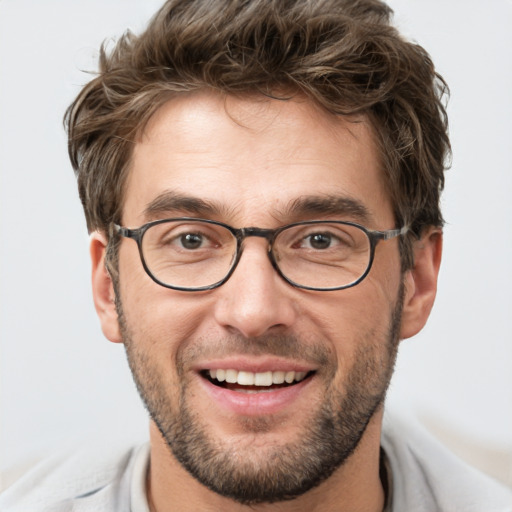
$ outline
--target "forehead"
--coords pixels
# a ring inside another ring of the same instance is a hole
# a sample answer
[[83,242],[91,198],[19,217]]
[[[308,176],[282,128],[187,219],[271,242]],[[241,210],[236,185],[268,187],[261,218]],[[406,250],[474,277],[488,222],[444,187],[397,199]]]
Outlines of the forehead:
[[[174,197],[197,199],[210,206],[208,214],[228,222],[259,225],[268,224],[272,217],[276,222],[293,221],[298,219],[279,218],[291,214],[291,205],[312,198],[344,199],[361,204],[372,220],[388,222],[391,209],[383,181],[383,174],[370,127],[364,118],[348,120],[325,112],[301,96],[288,100],[278,100],[260,97],[237,98],[202,92],[172,99],[157,111],[146,127],[135,146],[125,191],[123,222],[132,226],[151,220],[153,215],[163,217],[189,213],[185,202],[169,202],[167,212],[165,198]],[[157,202],[160,206],[152,209]]]

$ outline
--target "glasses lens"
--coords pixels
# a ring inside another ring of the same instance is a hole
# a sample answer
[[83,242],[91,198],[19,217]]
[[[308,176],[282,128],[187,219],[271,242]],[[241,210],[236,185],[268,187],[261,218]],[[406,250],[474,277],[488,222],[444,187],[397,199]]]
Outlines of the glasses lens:
[[301,286],[319,289],[329,289],[345,287],[354,283],[364,275],[369,266],[371,250],[370,241],[365,231],[358,227],[347,224],[330,222],[332,223],[306,223],[290,227],[284,230],[279,234],[274,243],[274,257],[281,272],[286,278]]
[[224,227],[219,225],[202,221],[186,220],[178,220],[165,222],[151,226],[144,234],[142,241],[142,253],[147,268],[154,278],[162,283],[172,287],[191,288],[189,289],[207,287],[220,281],[229,273],[236,251],[236,239],[232,233]]

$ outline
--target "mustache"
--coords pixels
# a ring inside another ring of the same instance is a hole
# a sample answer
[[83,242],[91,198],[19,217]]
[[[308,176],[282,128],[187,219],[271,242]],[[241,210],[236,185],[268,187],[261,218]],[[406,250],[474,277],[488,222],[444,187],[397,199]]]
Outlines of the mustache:
[[275,334],[266,334],[260,337],[248,338],[241,335],[235,334],[221,338],[202,337],[187,344],[183,349],[182,353],[177,355],[181,366],[186,367],[199,359],[203,359],[236,356],[272,356],[285,358],[296,359],[319,366],[327,366],[334,356],[333,349],[317,341],[308,341],[293,335]]

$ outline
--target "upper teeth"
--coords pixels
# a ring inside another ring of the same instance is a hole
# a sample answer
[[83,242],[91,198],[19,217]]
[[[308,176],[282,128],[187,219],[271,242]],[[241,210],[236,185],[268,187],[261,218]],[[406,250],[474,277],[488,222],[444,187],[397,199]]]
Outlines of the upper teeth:
[[235,383],[242,385],[270,386],[273,384],[291,383],[295,381],[298,382],[304,379],[307,373],[308,372],[282,371],[271,371],[254,373],[245,371],[240,371],[229,369],[219,369],[215,370],[209,370],[210,377],[221,382],[225,381],[229,383]]

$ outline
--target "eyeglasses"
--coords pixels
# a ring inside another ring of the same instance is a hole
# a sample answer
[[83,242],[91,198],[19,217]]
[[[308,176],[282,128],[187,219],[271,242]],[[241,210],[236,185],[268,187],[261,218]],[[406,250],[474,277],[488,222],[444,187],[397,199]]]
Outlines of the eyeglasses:
[[381,241],[388,240],[407,233],[408,227],[383,231],[371,230],[355,223],[342,221],[309,221],[294,223],[274,229],[264,229],[253,227],[237,229],[223,223],[211,220],[184,217],[152,221],[134,230],[114,224],[115,231],[121,236],[134,239],[137,243],[143,266],[148,275],[157,283],[168,288],[184,291],[201,291],[213,289],[225,283],[233,273],[241,257],[245,237],[262,237],[268,241],[268,258],[279,275],[292,286],[308,290],[323,291],[339,290],[351,287],[361,282],[368,274],[373,263],[376,245]]

